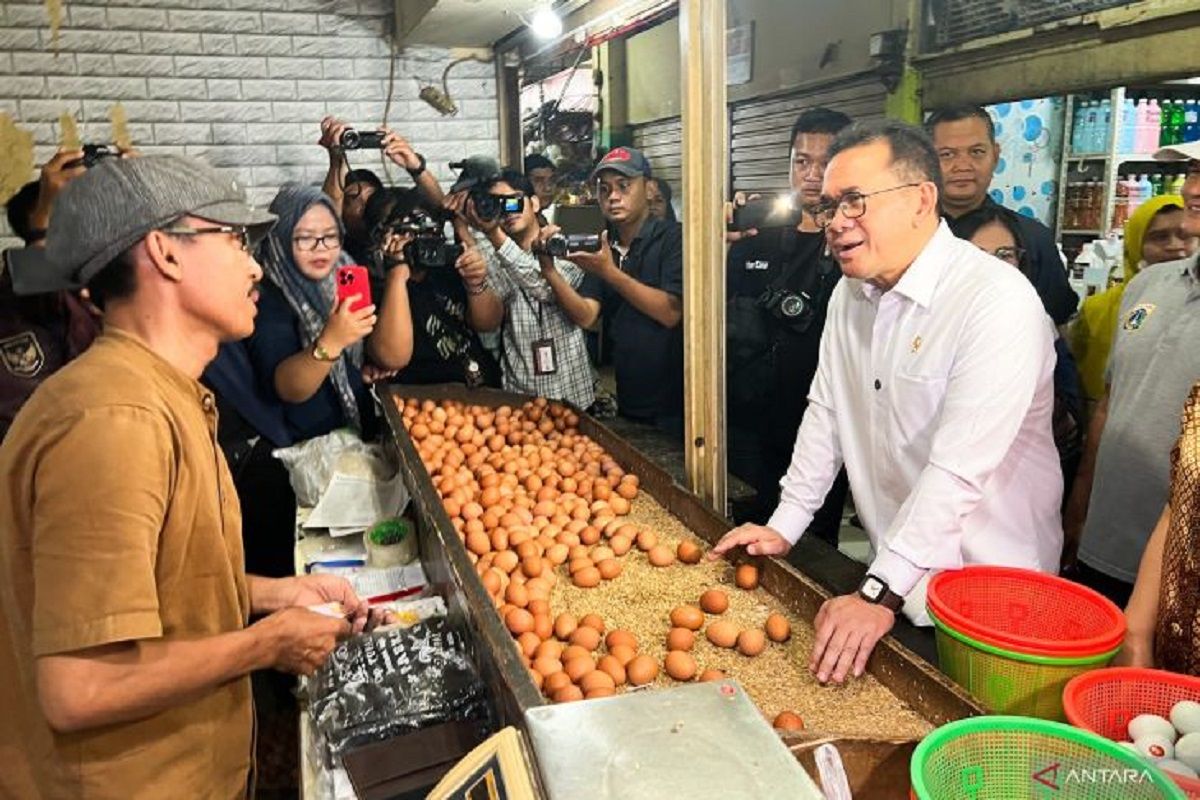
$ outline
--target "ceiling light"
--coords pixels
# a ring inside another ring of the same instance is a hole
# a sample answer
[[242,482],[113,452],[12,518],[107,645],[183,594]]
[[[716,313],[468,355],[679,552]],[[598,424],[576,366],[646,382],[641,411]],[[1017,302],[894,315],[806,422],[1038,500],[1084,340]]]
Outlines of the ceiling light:
[[550,7],[544,6],[534,13],[529,23],[530,29],[537,38],[545,40],[554,38],[560,35],[562,31],[562,20]]

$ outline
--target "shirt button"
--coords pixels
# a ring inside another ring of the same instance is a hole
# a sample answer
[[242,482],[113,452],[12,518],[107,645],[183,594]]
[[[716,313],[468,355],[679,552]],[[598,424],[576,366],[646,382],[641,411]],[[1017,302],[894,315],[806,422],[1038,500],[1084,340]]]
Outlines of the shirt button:
[[877,391],[881,389],[882,388],[882,384],[880,380],[876,379],[874,382],[874,387]]

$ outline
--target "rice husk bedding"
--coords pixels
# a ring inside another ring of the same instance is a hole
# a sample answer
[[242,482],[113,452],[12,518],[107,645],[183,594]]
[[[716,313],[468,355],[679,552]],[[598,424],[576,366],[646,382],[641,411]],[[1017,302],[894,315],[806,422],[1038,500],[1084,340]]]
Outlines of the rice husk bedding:
[[[679,685],[662,670],[671,609],[683,604],[699,605],[699,597],[706,589],[719,588],[729,596],[729,608],[721,615],[708,614],[691,651],[700,673],[713,667],[740,682],[769,722],[784,710],[801,715],[809,732],[894,738],[922,737],[933,727],[868,673],[841,686],[819,684],[807,669],[814,637],[811,621],[798,619],[761,587],[749,592],[734,585],[734,566],[726,560],[709,561],[705,556],[697,565],[652,566],[636,546],[623,558],[624,568],[620,576],[593,589],[578,589],[564,574],[554,587],[550,603],[554,615],[567,611],[578,618],[591,612],[601,615],[609,631],[619,628],[630,631],[638,638],[638,653],[649,655],[660,663],[660,673],[651,686],[664,687]],[[766,649],[756,657],[743,656],[735,649],[718,648],[703,635],[708,624],[719,619],[732,621],[740,628],[762,628],[767,616],[775,611],[789,618],[792,636],[785,644],[768,641]],[[707,554],[708,544],[701,541],[644,491],[638,495],[624,521],[653,530],[672,551],[684,539],[698,543]]]

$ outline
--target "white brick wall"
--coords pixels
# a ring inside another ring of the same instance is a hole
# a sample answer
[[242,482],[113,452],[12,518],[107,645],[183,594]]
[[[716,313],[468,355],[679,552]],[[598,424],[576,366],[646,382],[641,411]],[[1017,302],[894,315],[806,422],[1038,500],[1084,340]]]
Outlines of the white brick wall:
[[[84,141],[111,142],[110,107],[119,100],[124,107],[136,146],[144,153],[172,152],[198,156],[236,176],[256,203],[267,203],[284,180],[321,181],[328,160],[316,143],[320,118],[330,112],[366,129],[382,121],[388,87],[392,2],[386,0],[80,0],[65,3],[65,17],[56,49],[52,47],[45,4],[33,2],[0,3],[0,108],[35,135],[37,164],[52,156],[60,137],[58,118],[64,110],[74,114]],[[471,154],[498,154],[497,106],[492,65],[474,62],[459,63],[450,73],[449,88],[460,109],[457,116],[444,118],[417,98],[418,81],[438,81],[451,56],[445,49],[409,48],[398,54],[389,124],[427,156],[430,168],[445,182],[453,178],[446,162]],[[381,170],[378,153],[351,153],[351,164]],[[0,248],[16,244],[0,220]],[[404,183],[409,178],[393,168],[393,178]]]

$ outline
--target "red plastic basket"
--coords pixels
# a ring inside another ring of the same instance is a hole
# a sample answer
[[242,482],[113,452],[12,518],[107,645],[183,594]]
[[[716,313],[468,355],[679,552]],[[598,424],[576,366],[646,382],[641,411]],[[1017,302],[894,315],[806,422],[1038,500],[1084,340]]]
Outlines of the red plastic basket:
[[[1128,741],[1127,723],[1135,716],[1148,713],[1167,717],[1174,704],[1182,700],[1200,701],[1200,678],[1160,670],[1120,667],[1089,671],[1070,680],[1063,690],[1063,706],[1068,721],[1073,725],[1117,741]],[[1200,798],[1200,781],[1168,774],[1191,798]]]
[[986,644],[1025,654],[1067,658],[1091,656],[1114,650],[1123,642],[1127,624],[1121,610],[1105,597],[1088,588],[1057,576],[1026,569],[986,566],[971,567],[939,573],[930,580],[927,595],[927,605],[944,624]]

